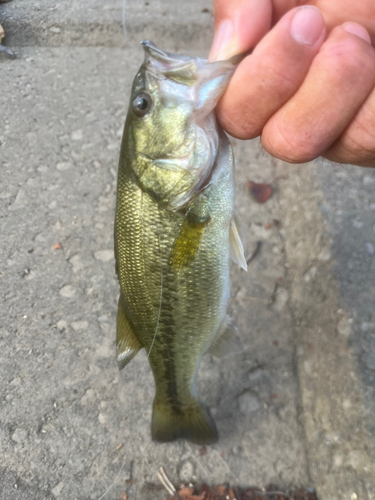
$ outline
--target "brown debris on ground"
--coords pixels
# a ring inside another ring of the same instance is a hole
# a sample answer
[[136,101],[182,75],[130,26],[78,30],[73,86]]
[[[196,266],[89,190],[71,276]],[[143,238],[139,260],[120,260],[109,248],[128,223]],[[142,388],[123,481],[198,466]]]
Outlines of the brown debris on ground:
[[314,491],[310,489],[298,489],[287,493],[279,490],[277,486],[271,484],[264,488],[251,487],[247,488],[229,487],[222,485],[211,487],[204,484],[198,489],[191,484],[188,486],[182,485],[178,491],[171,482],[162,467],[157,471],[157,476],[160,482],[171,496],[167,500],[318,500]]
[[272,195],[273,191],[272,192],[272,188],[269,184],[265,183],[257,183],[251,180],[247,182],[247,188],[248,188],[251,195],[256,202],[261,204],[266,202]]
[[271,485],[264,489],[253,487],[245,489],[234,487],[227,487],[223,485],[212,487],[203,484],[200,489],[185,486],[176,491],[173,497],[169,497],[168,500],[317,500],[316,494],[312,490],[300,489],[287,493],[279,491],[277,487]]

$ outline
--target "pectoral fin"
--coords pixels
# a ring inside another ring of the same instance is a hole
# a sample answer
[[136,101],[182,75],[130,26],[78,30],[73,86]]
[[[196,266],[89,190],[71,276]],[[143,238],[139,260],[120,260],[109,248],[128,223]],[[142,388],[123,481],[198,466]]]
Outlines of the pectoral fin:
[[186,217],[182,225],[179,233],[174,243],[170,258],[170,264],[172,269],[180,269],[187,266],[194,261],[199,249],[200,243],[206,227],[210,219],[209,215],[198,218],[193,215],[195,214],[189,213]]
[[241,225],[239,220],[235,214],[231,220],[229,232],[230,248],[230,256],[234,262],[235,262],[242,268],[247,272],[247,263],[245,258],[243,245],[241,235]]
[[143,346],[140,343],[135,335],[126,315],[121,294],[120,296],[117,317],[116,351],[117,361],[120,371],[131,361]]
[[227,315],[222,324],[219,328],[217,334],[207,352],[209,354],[219,358],[224,357],[231,354],[238,354],[244,350],[244,346],[242,341],[237,333],[237,328],[233,324],[229,316]]

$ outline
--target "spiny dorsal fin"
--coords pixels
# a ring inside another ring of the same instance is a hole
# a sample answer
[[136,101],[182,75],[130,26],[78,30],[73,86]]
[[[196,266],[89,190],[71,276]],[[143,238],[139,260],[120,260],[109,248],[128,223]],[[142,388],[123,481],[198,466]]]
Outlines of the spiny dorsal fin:
[[120,297],[118,306],[117,323],[116,350],[117,362],[120,370],[122,370],[135,356],[143,346],[140,343],[133,331],[126,316],[126,315],[121,294]]
[[234,262],[235,262],[242,268],[247,272],[247,263],[245,258],[243,245],[242,241],[243,239],[241,227],[241,223],[236,215],[234,215],[231,220],[229,232],[230,250],[230,256]]

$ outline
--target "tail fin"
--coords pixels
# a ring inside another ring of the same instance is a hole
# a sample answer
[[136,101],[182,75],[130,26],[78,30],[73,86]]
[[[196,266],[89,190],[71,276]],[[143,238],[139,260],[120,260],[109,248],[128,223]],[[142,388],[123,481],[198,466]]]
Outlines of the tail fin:
[[152,439],[159,442],[168,442],[183,438],[196,444],[205,445],[211,444],[217,441],[219,436],[215,423],[210,414],[208,409],[200,403],[196,402],[180,410],[167,403],[155,403],[154,400],[151,430],[152,432]]

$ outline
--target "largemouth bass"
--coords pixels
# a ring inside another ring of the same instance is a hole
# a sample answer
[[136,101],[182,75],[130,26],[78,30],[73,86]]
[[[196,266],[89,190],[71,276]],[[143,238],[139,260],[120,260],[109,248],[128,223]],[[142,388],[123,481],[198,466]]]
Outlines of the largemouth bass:
[[203,59],[171,54],[158,49],[152,42],[144,41],[145,59],[133,82],[129,108],[124,130],[119,164],[115,232],[116,269],[121,288],[117,320],[117,358],[120,369],[124,368],[140,349],[145,348],[155,381],[156,393],[154,398],[151,430],[153,440],[164,442],[182,438],[201,444],[213,443],[218,437],[216,426],[206,407],[197,400],[196,377],[202,356],[206,351],[219,356],[238,349],[238,342],[226,313],[229,296],[229,256],[246,269],[246,262],[233,207],[234,189],[233,154],[229,139],[217,125],[214,109],[236,66],[237,60],[209,63]]

